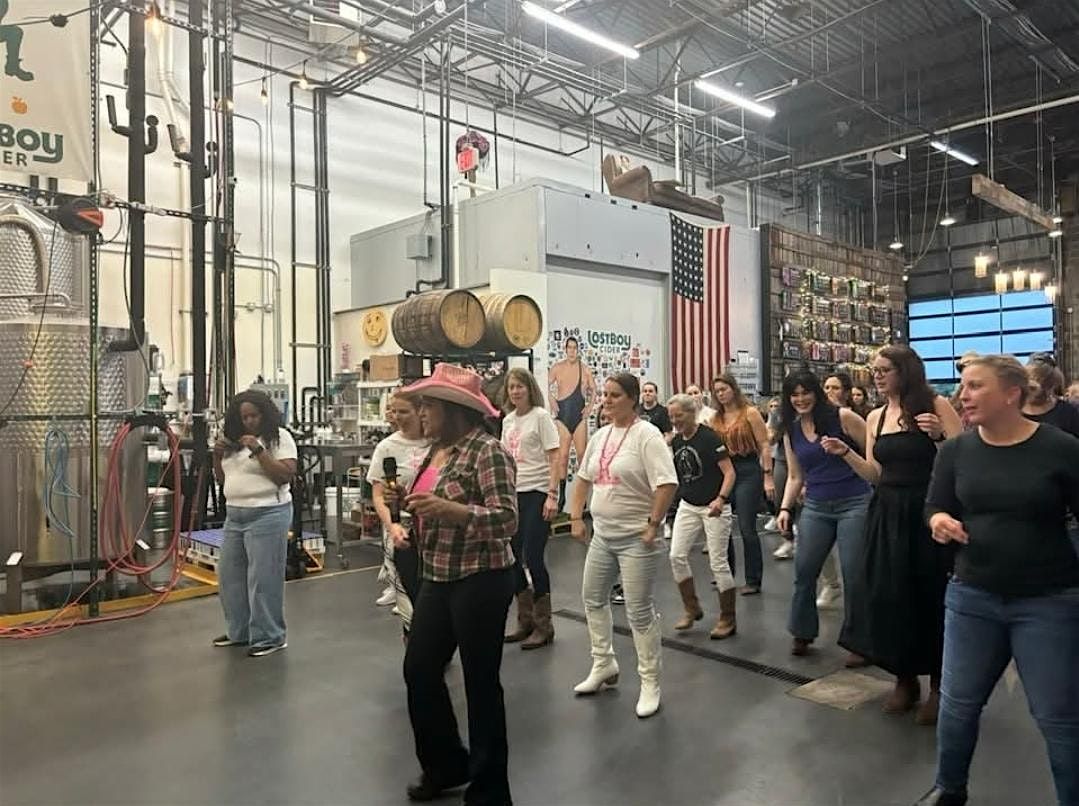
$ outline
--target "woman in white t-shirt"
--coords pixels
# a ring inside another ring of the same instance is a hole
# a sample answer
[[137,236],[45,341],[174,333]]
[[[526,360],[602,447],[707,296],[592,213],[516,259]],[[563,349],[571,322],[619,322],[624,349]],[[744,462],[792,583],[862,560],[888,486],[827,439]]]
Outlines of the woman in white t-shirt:
[[[518,629],[504,637],[507,643],[521,642],[521,649],[529,650],[548,645],[553,641],[554,633],[551,617],[550,579],[544,556],[550,530],[549,522],[558,512],[560,438],[553,418],[543,406],[543,394],[533,374],[523,368],[511,368],[505,377],[505,397],[511,409],[502,422],[502,443],[515,460],[517,467],[516,485],[518,508],[518,528],[511,545],[517,561],[515,565]],[[526,566],[533,587],[525,573]]]
[[640,389],[637,377],[622,372],[606,380],[602,406],[612,422],[593,435],[576,476],[570,509],[573,537],[584,540],[585,532],[582,514],[589,497],[594,533],[586,557],[582,590],[593,657],[592,671],[574,690],[579,694],[593,694],[618,682],[619,669],[613,650],[613,626],[609,598],[611,588],[621,571],[627,613],[637,653],[641,689],[635,712],[642,719],[657,713],[660,703],[661,633],[654,600],[655,582],[664,551],[661,527],[679,482],[669,447],[657,427],[636,417]]
[[[400,502],[403,498],[403,492],[410,489],[417,472],[429,450],[429,441],[423,435],[415,400],[398,392],[390,400],[386,414],[394,420],[397,430],[376,445],[366,479],[371,484],[373,504],[383,526],[383,565],[378,579],[388,585],[376,603],[380,606],[396,605],[396,609],[407,627],[411,623],[412,597],[418,584],[418,558],[414,548],[395,550],[395,539],[399,542],[407,542],[407,534],[400,521]],[[387,496],[386,473],[389,458],[396,467],[396,488],[401,497]],[[399,568],[396,559],[402,560]]]
[[249,646],[248,656],[261,657],[285,648],[284,587],[288,532],[293,516],[290,482],[296,471],[297,450],[290,433],[282,427],[280,413],[271,399],[262,392],[247,390],[234,396],[226,409],[223,433],[213,448],[215,477],[223,485],[227,511],[218,569],[219,596],[226,620],[227,632],[213,641],[216,647]]

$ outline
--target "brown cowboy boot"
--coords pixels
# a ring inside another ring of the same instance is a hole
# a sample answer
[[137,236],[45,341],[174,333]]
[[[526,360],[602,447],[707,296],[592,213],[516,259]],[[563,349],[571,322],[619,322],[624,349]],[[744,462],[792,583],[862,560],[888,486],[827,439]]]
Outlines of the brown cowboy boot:
[[534,597],[533,628],[531,635],[520,645],[522,650],[536,649],[551,644],[554,638],[554,632],[551,615],[551,598],[549,593]]
[[523,641],[533,632],[533,612],[534,608],[533,593],[529,587],[516,595],[517,607],[517,616],[518,626],[516,630],[504,637],[504,643],[515,643]]
[[930,677],[930,691],[928,696],[918,709],[916,713],[915,720],[916,724],[926,726],[931,726],[936,725],[938,716],[940,693],[940,677],[935,675]]
[[895,688],[884,701],[883,710],[890,714],[901,714],[911,710],[917,705],[920,698],[920,685],[917,676],[897,677]]
[[710,634],[710,639],[719,640],[727,638],[735,634],[737,630],[736,619],[736,597],[737,591],[735,587],[719,593],[720,611],[720,617]]
[[685,631],[691,629],[695,621],[703,619],[703,613],[696,593],[693,579],[689,578],[678,583],[679,591],[681,595],[685,610],[684,616],[674,624],[675,631]]

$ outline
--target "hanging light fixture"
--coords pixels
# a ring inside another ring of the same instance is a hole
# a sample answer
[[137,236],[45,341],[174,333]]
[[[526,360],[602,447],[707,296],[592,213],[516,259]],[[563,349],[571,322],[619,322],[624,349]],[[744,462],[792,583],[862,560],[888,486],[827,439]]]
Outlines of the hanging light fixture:
[[904,245],[900,237],[900,230],[898,212],[898,187],[895,181],[897,171],[893,168],[893,228],[894,236],[892,241],[889,245],[889,249],[893,251],[900,251]]
[[944,227],[949,227],[956,224],[956,220],[950,213],[946,213],[944,217],[940,220],[940,225]]
[[261,83],[260,98],[261,102],[263,106],[267,106],[269,102],[269,96],[267,82],[267,80],[264,76]]
[[310,89],[310,81],[306,71],[306,62],[304,60],[301,71],[301,75],[298,82],[298,85],[301,90],[306,90]]
[[1058,226],[1056,226],[1048,232],[1048,238],[1060,238],[1063,233],[1062,229]]
[[1044,293],[1047,300],[1051,303],[1055,302],[1058,291],[1058,287],[1055,283],[1051,282],[1044,287]]
[[356,64],[363,65],[367,63],[368,59],[368,55],[365,49],[361,45],[357,45],[354,50],[354,57]]
[[996,294],[1003,294],[1007,292],[1008,288],[1008,274],[1003,271],[999,271],[995,276],[995,280],[994,285]]
[[1025,281],[1027,273],[1023,268],[1018,267],[1012,272],[1013,286],[1013,290],[1020,291],[1025,289]]
[[991,260],[990,256],[983,252],[979,252],[974,261],[974,276],[977,278],[986,278],[988,267]]
[[1043,276],[1041,271],[1032,271],[1029,276],[1030,288],[1033,291],[1041,290]]

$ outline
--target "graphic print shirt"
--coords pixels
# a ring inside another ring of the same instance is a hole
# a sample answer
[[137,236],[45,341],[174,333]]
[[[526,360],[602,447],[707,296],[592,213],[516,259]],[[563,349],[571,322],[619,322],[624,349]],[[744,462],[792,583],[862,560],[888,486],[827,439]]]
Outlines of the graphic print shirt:
[[727,455],[727,450],[719,436],[711,428],[701,425],[689,440],[676,433],[671,445],[674,456],[674,464],[679,480],[679,495],[686,502],[695,506],[706,506],[716,498],[721,488],[724,476],[718,465],[719,461]]

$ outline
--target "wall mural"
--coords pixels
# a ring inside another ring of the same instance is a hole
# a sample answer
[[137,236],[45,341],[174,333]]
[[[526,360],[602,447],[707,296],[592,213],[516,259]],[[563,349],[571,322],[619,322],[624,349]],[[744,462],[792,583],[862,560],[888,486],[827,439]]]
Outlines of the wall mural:
[[[660,283],[605,276],[550,273],[548,291],[548,372],[547,379],[548,407],[555,419],[562,442],[561,462],[567,478],[567,499],[579,456],[583,455],[588,439],[602,424],[601,404],[603,383],[606,377],[622,371],[659,383],[662,396],[667,380],[665,353],[666,337],[666,286]],[[599,298],[613,303],[601,308],[593,303]]]

